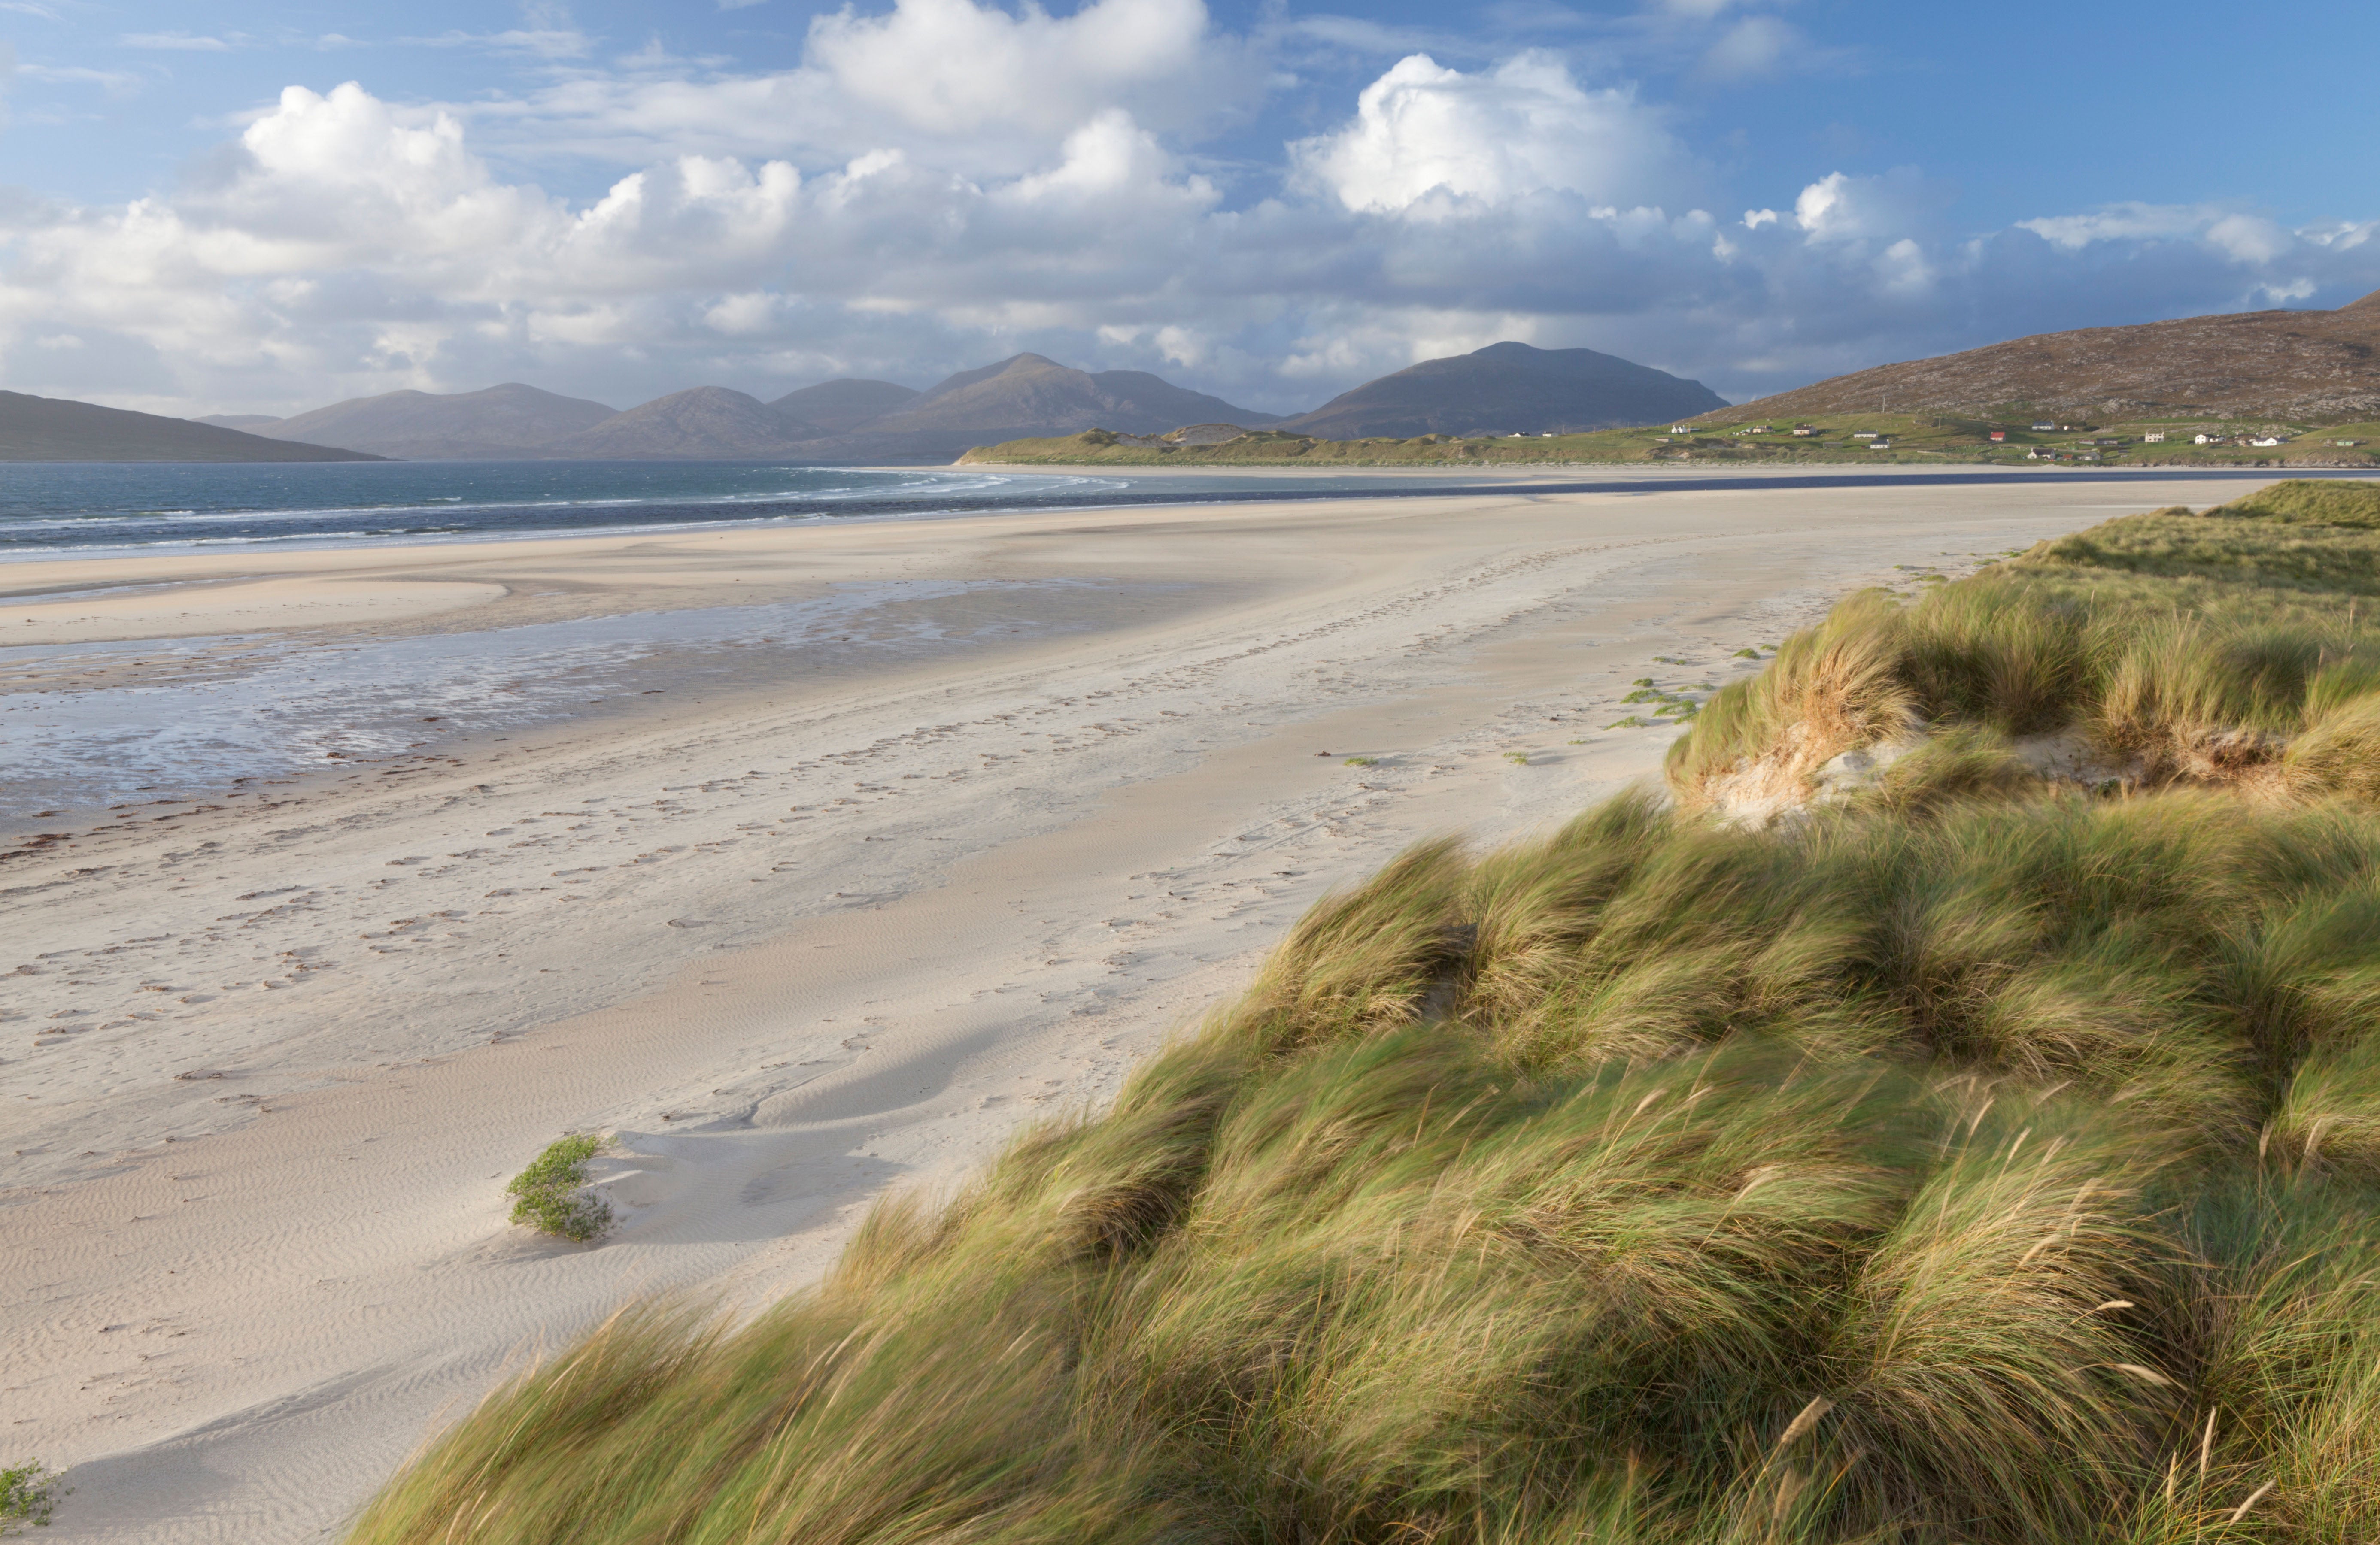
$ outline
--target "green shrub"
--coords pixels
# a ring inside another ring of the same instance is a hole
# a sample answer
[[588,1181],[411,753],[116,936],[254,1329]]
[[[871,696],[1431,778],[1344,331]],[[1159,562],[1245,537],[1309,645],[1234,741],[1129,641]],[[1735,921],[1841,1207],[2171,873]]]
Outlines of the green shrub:
[[598,1237],[610,1225],[613,1216],[606,1200],[587,1194],[588,1164],[602,1148],[602,1140],[592,1135],[574,1134],[555,1141],[506,1186],[507,1194],[516,1198],[510,1220],[555,1237],[583,1243]]
[[52,1521],[56,1504],[67,1492],[59,1484],[59,1477],[37,1460],[12,1467],[0,1467],[0,1538],[18,1533],[27,1527],[47,1527]]

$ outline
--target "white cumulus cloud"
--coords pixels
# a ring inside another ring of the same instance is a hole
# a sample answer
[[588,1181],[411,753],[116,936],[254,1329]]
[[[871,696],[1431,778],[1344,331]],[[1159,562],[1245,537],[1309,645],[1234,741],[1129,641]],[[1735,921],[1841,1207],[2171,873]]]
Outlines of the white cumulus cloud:
[[1690,156],[1656,113],[1625,89],[1584,90],[1556,56],[1535,51],[1516,55],[1491,70],[1468,74],[1440,66],[1427,54],[1408,55],[1362,91],[1354,120],[1336,132],[1292,147],[1297,165],[1349,210],[1443,214],[1445,199],[1496,204],[1537,192],[1566,191],[1602,207],[1652,204],[1691,194],[1696,176]]
[[[1710,180],[1661,107],[1627,88],[1584,86],[1570,59],[1534,50],[1461,68],[1411,53],[1347,94],[1313,137],[1201,160],[1202,138],[1263,89],[1256,42],[1218,32],[1198,0],[1095,0],[1062,17],[967,0],[892,0],[889,9],[822,18],[792,68],[745,76],[646,54],[552,77],[526,95],[455,104],[392,103],[354,81],[325,92],[293,86],[167,190],[90,208],[20,193],[0,200],[0,376],[7,386],[170,411],[284,410],[404,386],[451,392],[517,378],[626,403],[706,381],[771,392],[837,373],[925,381],[1027,347],[1093,367],[1160,369],[1257,409],[1296,410],[1372,374],[1503,339],[1603,348],[1746,395],[1862,366],[2050,329],[2287,302],[2333,304],[2380,284],[2380,222],[2337,220],[2294,228],[2244,210],[2119,205],[1980,233],[1953,226],[1954,192],[1913,170],[1843,170],[1745,192],[1742,218],[1715,219]],[[565,150],[565,175],[601,175],[555,191],[522,167]],[[1714,30],[1751,20],[1709,5]]]
[[635,160],[684,152],[838,160],[894,147],[913,161],[974,175],[1010,176],[1041,167],[1085,122],[1117,110],[1157,135],[1196,136],[1228,122],[1259,101],[1269,77],[1245,40],[1216,33],[1201,0],[1096,0],[1062,18],[1031,5],[1015,13],[975,0],[897,0],[888,12],[865,16],[849,7],[813,19],[799,66],[762,74],[713,74],[680,68],[579,72],[522,97],[448,104],[451,112],[484,127],[516,155],[564,154]]

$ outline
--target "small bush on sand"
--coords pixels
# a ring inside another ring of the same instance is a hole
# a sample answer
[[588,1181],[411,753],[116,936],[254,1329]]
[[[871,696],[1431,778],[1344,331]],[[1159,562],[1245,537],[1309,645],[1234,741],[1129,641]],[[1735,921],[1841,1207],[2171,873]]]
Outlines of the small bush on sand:
[[587,1192],[589,1162],[601,1150],[601,1140],[592,1135],[574,1134],[555,1141],[507,1185],[507,1194],[516,1198],[510,1220],[555,1237],[583,1243],[598,1237],[610,1225],[613,1216],[608,1201]]
[[18,1533],[27,1527],[48,1527],[59,1500],[67,1493],[58,1485],[58,1476],[36,1460],[20,1465],[0,1467],[0,1539]]

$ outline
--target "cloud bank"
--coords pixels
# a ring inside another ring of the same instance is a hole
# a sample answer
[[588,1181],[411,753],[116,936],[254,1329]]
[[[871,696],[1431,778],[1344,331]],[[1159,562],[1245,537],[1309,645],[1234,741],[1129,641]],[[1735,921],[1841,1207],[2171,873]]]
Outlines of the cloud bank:
[[[1301,408],[1365,376],[1500,338],[1599,347],[1698,378],[1739,398],[1862,366],[2058,327],[2274,304],[2335,303],[2380,286],[2380,220],[2286,228],[2246,210],[2128,204],[2046,214],[1996,232],[1958,228],[1955,194],[1913,169],[1828,169],[1761,207],[1721,214],[1724,187],[1665,108],[1625,85],[1585,85],[1565,56],[1534,50],[1462,68],[1416,52],[1382,69],[1323,130],[1282,145],[1271,164],[1210,160],[1202,147],[1254,113],[1279,78],[1267,37],[1220,34],[1197,0],[1099,0],[1064,18],[954,0],[899,0],[888,13],[820,18],[796,68],[754,75],[640,56],[560,72],[533,93],[461,105],[390,103],[353,81],[325,92],[293,86],[166,191],[116,207],[82,207],[22,192],[0,203],[0,366],[12,388],[171,411],[290,410],[356,392],[528,380],[626,403],[707,380],[766,392],[843,372],[923,380],[1027,346],[1094,366],[1159,368],[1255,407]],[[1793,39],[1716,3],[1680,13],[1710,28],[1713,71],[1768,68]],[[527,170],[542,155],[607,165],[608,187],[576,199],[547,191]]]

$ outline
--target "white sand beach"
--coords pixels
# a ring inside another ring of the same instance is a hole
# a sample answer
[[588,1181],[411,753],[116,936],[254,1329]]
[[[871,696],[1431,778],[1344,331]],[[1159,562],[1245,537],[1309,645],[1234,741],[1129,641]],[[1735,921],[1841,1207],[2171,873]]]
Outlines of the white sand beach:
[[[1674,730],[1609,730],[1633,679],[1721,683],[1854,586],[1949,573],[2121,512],[2221,501],[2238,486],[2013,475],[1988,486],[1533,494],[1172,507],[330,550],[169,552],[0,568],[0,717],[14,776],[44,757],[61,693],[251,692],[257,730],[219,754],[243,781],[24,809],[0,826],[0,1156],[1,1323],[0,1457],[73,1467],[51,1542],[322,1540],[427,1433],[524,1360],[636,1294],[675,1290],[746,1306],[808,1282],[886,1187],[953,1185],[1024,1123],[1105,1100],[1135,1059],[1236,988],[1300,911],[1422,837],[1453,830],[1488,844],[1542,828],[1657,768]],[[504,1181],[569,1129],[615,1131],[618,1229],[589,1249],[508,1226]],[[479,696],[425,713],[374,671],[450,670]],[[465,670],[528,637],[568,670],[518,682]],[[293,719],[369,699],[376,729]]]

